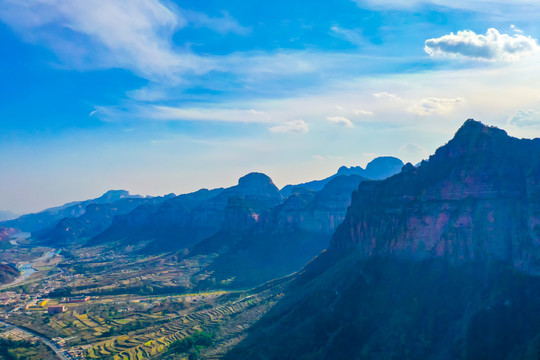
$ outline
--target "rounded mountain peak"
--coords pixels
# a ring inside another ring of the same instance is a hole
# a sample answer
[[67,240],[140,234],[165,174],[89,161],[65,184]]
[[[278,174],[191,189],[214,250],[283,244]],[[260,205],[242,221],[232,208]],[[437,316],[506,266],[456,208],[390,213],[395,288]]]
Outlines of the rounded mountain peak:
[[253,172],[244,176],[239,179],[238,184],[240,186],[268,185],[271,184],[273,185],[272,179],[263,173]]
[[399,159],[395,157],[389,156],[382,156],[374,159],[367,164],[365,172],[367,178],[378,180],[379,179],[384,179],[399,172],[404,165],[404,163]]

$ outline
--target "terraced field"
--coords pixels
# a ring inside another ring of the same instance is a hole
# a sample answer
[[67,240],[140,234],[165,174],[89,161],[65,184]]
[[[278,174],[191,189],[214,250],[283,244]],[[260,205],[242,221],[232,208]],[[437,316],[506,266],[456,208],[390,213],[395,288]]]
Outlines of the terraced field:
[[[266,304],[276,296],[275,291],[267,291],[256,295],[249,295],[209,309],[205,309],[183,316],[179,316],[166,323],[135,331],[129,334],[112,337],[94,344],[86,353],[87,358],[121,360],[125,359],[138,360],[158,357],[167,351],[168,347],[174,342],[200,331],[220,332],[221,342],[229,340],[228,338],[236,336],[248,326],[244,321],[241,327],[236,325],[232,327],[227,326],[235,316]],[[258,312],[261,316],[263,311]]]

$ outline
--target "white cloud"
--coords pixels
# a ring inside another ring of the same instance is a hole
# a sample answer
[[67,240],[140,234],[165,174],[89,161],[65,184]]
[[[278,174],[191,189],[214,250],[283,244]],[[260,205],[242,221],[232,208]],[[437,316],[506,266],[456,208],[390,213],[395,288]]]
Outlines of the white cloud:
[[397,95],[392,93],[384,92],[378,92],[373,94],[373,96],[377,98],[388,98],[396,100],[401,100],[401,98]]
[[214,121],[236,123],[271,123],[273,122],[267,113],[252,109],[207,107],[203,108],[189,107],[180,107],[153,105],[137,105],[128,108],[110,107],[96,107],[97,112],[103,120],[112,122],[117,121],[149,120],[162,121]]
[[454,9],[459,9],[479,12],[484,13],[491,11],[496,12],[499,16],[504,15],[499,13],[501,9],[506,9],[510,10],[509,15],[519,11],[530,12],[534,9],[538,9],[538,0],[515,0],[511,1],[505,0],[477,0],[473,1],[467,0],[352,0],[362,6],[369,6],[375,8],[388,8],[409,9],[421,6],[432,5]]
[[371,111],[360,109],[355,109],[357,110],[353,110],[353,112],[355,115],[364,116],[372,116],[375,114]]
[[337,125],[343,127],[350,128],[354,128],[354,126],[352,122],[348,119],[344,117],[338,117],[340,116],[336,117],[327,117],[327,120],[332,124]]
[[518,33],[522,34],[523,32],[522,30],[518,28],[513,24],[510,25],[511,30],[517,33]]
[[527,110],[518,110],[513,116],[508,119],[508,124],[514,126],[519,127],[523,127],[540,126],[540,112],[532,109]]
[[440,37],[426,40],[424,50],[431,56],[440,56],[461,57],[478,60],[489,61],[516,61],[535,53],[540,50],[537,40],[531,37],[518,34],[511,35],[499,33],[497,29],[491,28],[487,30],[486,35],[478,34],[470,30],[465,30]]
[[409,143],[400,147],[398,150],[399,155],[404,162],[411,161],[418,162],[419,159],[423,159],[428,158],[429,154],[427,150],[421,146],[415,143]]
[[211,18],[205,14],[166,6],[159,0],[69,0],[5,0],[0,3],[0,19],[9,25],[27,41],[51,48],[65,67],[79,69],[120,68],[132,71],[138,75],[151,80],[178,82],[181,74],[186,73],[203,74],[216,68],[215,60],[198,56],[185,49],[177,49],[172,42],[172,35],[180,29],[189,26],[209,28],[220,33],[234,33],[244,35],[250,30],[243,27],[234,19],[225,12],[222,17]]
[[366,42],[361,34],[359,30],[356,30],[344,29],[337,26],[334,26],[330,28],[331,34],[335,36],[345,40],[357,46],[360,46],[365,44]]
[[464,98],[426,98],[419,101],[415,102],[406,109],[406,111],[422,116],[426,116],[435,114],[442,115],[449,114],[454,109],[456,105],[465,101]]
[[223,17],[210,17],[203,13],[192,11],[182,11],[182,13],[185,17],[188,22],[196,27],[205,27],[222,34],[233,33],[240,35],[246,35],[250,33],[250,29],[243,26],[239,24],[237,20],[231,17],[227,12],[223,12]]
[[245,109],[197,108],[185,108],[153,105],[139,109],[142,117],[144,117],[156,120],[177,120],[182,121],[189,120],[212,121],[238,122],[253,123],[266,123],[271,122],[270,118],[265,113],[251,109],[243,110]]
[[291,121],[284,123],[286,124],[276,126],[269,128],[270,131],[274,133],[307,133],[309,130],[309,125],[305,122],[302,120],[293,120],[295,121]]

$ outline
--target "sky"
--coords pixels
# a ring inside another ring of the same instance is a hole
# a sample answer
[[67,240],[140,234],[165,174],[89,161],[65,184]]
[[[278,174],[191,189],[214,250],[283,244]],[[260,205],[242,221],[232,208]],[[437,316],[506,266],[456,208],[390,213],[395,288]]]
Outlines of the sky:
[[364,166],[376,156],[387,155],[399,157],[405,162],[418,163],[450,139],[468,117],[505,129],[512,137],[540,137],[540,3],[536,0],[450,0],[338,0],[254,1],[106,0],[0,0],[0,210],[29,213],[70,201],[96,197],[110,189],[125,189],[140,195],[180,194],[201,189],[236,185],[238,178],[252,171],[267,173],[278,187],[331,176],[341,166]]

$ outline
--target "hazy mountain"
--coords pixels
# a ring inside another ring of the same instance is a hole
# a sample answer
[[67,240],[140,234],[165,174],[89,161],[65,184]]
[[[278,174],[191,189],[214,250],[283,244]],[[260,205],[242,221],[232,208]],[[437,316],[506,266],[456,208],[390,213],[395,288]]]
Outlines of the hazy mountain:
[[110,203],[125,198],[140,198],[140,196],[135,196],[124,190],[110,190],[100,197],[84,201],[75,202],[71,202],[58,207],[50,208],[37,213],[24,215],[12,220],[0,222],[0,226],[16,228],[26,232],[32,232],[52,227],[59,221],[64,218],[81,216],[85,211],[88,204],[101,204]]
[[538,274],[540,234],[540,140],[519,140],[508,136],[504,131],[468,120],[448,144],[442,147],[418,168],[408,164],[401,173],[383,181],[362,182],[354,194],[347,216],[333,236],[329,250],[307,265],[287,291],[284,297],[252,330],[249,337],[227,355],[229,359],[539,359],[540,355],[540,281]]
[[292,193],[301,190],[306,190],[319,191],[331,180],[337,176],[342,175],[355,175],[363,177],[367,179],[383,179],[399,172],[404,164],[401,160],[394,157],[378,157],[373,160],[367,165],[365,170],[361,166],[353,167],[347,167],[343,166],[339,168],[337,173],[325,179],[313,181],[295,185],[287,185],[280,190],[283,197],[287,197]]
[[32,233],[32,238],[37,241],[44,244],[56,246],[64,246],[72,244],[81,243],[97,235],[110,226],[116,216],[128,213],[137,207],[143,205],[148,205],[159,204],[175,195],[173,194],[162,197],[149,197],[145,198],[135,197],[128,197],[107,203],[91,203],[87,205],[83,214],[77,217],[68,217],[61,220],[52,227],[37,231]]
[[224,225],[226,218],[226,209],[230,199],[239,197],[248,202],[255,212],[278,204],[282,200],[278,189],[266,175],[258,173],[251,173],[239,179],[238,185],[225,189],[208,190],[204,189],[194,193],[182,195],[169,200],[158,206],[139,207],[132,212],[114,220],[112,226],[90,241],[88,245],[116,242],[120,241],[124,244],[143,246],[146,252],[159,252],[182,249],[186,248],[218,232]]
[[18,217],[18,215],[10,211],[4,211],[0,210],[0,221],[3,221],[10,220],[14,219]]
[[219,255],[205,271],[213,274],[207,279],[213,285],[224,281],[232,286],[239,287],[254,286],[266,281],[298,271],[303,265],[328,247],[331,235],[344,218],[351,199],[351,194],[364,179],[359,176],[340,175],[334,178],[319,192],[309,191],[294,193],[277,206],[261,211],[254,211],[254,206],[242,199],[233,199],[226,208],[227,220],[221,231],[195,245],[191,250],[191,255],[210,254],[215,253]]

